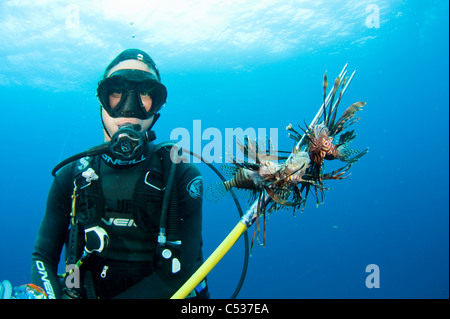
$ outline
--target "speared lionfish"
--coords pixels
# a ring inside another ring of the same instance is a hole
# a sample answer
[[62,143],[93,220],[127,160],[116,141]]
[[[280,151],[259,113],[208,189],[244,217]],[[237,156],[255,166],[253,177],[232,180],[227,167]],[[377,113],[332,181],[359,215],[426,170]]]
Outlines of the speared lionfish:
[[[299,207],[306,201],[302,198],[300,190],[297,185],[300,183],[309,183],[302,178],[310,164],[310,159],[307,152],[300,152],[294,149],[292,156],[288,159],[274,155],[274,151],[270,142],[270,149],[265,152],[260,152],[256,141],[251,141],[245,140],[244,145],[238,141],[238,146],[243,153],[248,155],[248,158],[253,158],[255,162],[241,161],[234,157],[231,158],[233,165],[233,177],[229,180],[222,183],[213,184],[208,187],[207,194],[215,194],[215,200],[220,200],[223,195],[232,188],[244,189],[252,191],[252,195],[250,201],[258,200],[258,209],[255,223],[256,223],[251,246],[253,247],[255,236],[259,231],[259,220],[262,214],[264,221],[264,244],[265,242],[265,212],[277,210],[284,206],[295,207]],[[273,201],[266,206],[263,200],[266,192]],[[279,159],[284,160],[284,163],[277,163]]]
[[[304,211],[306,199],[312,187],[315,192],[318,205],[319,202],[318,190],[323,199],[324,186],[322,181],[332,179],[337,180],[346,178],[345,174],[355,162],[368,152],[368,149],[361,151],[349,149],[348,144],[356,138],[355,130],[342,132],[360,119],[353,119],[355,113],[361,109],[366,103],[358,102],[348,107],[336,121],[338,107],[345,89],[346,78],[341,82],[339,76],[335,81],[330,98],[326,97],[328,82],[327,76],[325,72],[323,84],[324,97],[323,112],[323,120],[320,124],[306,125],[306,129],[300,128],[304,133],[305,137],[297,131],[289,124],[286,129],[290,131],[289,137],[294,138],[296,145],[291,152],[277,152],[281,153],[290,153],[290,157],[280,157],[274,154],[271,143],[269,151],[259,152],[257,142],[247,140],[243,143],[238,143],[240,150],[253,158],[256,162],[240,161],[232,157],[233,166],[226,166],[233,171],[233,177],[227,181],[210,185],[206,193],[208,199],[208,194],[213,195],[212,199],[215,201],[219,200],[232,188],[244,189],[252,191],[251,201],[257,200],[258,204],[255,229],[251,245],[252,248],[256,236],[259,232],[259,220],[262,214],[264,218],[264,244],[265,242],[265,219],[266,213],[286,207],[291,207],[295,210],[300,208]],[[337,159],[348,164],[330,173],[323,173],[324,160],[332,160]],[[341,85],[341,88],[337,102],[333,105],[338,90]],[[272,200],[266,205],[265,194],[269,195]],[[338,143],[334,145],[333,140],[339,137]]]
[[[338,108],[344,91],[346,79],[345,77],[341,84],[341,80],[338,76],[334,83],[330,99],[325,98],[327,94],[328,80],[325,72],[323,83],[323,121],[310,127],[306,124],[306,130],[301,127],[300,128],[306,135],[299,148],[306,148],[312,162],[305,175],[305,179],[309,179],[312,183],[303,183],[301,187],[301,191],[305,190],[305,199],[307,196],[312,186],[315,191],[317,202],[319,205],[318,189],[323,199],[323,180],[328,180],[332,179],[336,180],[348,177],[343,175],[349,170],[353,163],[357,161],[368,152],[368,148],[363,151],[348,149],[348,144],[354,140],[356,135],[354,130],[344,132],[348,127],[357,122],[360,118],[354,118],[355,112],[360,111],[366,102],[357,102],[348,107],[336,121]],[[323,173],[324,160],[334,160],[335,158],[348,164],[330,173]],[[304,135],[297,131],[289,124],[286,129],[293,133],[288,135],[298,143]],[[339,86],[341,88],[337,102],[333,105]],[[334,145],[333,141],[336,137],[340,137],[338,143]]]

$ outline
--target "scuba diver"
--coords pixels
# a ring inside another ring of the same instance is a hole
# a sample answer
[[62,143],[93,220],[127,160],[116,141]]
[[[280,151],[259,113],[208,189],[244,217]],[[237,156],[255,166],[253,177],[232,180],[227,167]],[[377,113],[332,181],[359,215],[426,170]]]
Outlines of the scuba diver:
[[[122,298],[169,298],[194,272],[203,263],[202,248],[202,208],[203,186],[202,176],[196,165],[178,160],[179,151],[174,143],[153,143],[155,136],[152,127],[160,116],[159,112],[166,101],[167,93],[166,87],[162,84],[157,66],[148,54],[138,49],[128,49],[119,54],[107,67],[97,89],[97,96],[101,106],[101,117],[104,133],[104,144],[67,160],[56,167],[53,172],[55,177],[49,191],[44,218],[39,228],[32,255],[31,280],[34,285],[43,288],[47,298]],[[188,298],[210,298],[205,279],[189,294]],[[58,275],[57,269],[64,244],[66,271],[65,275]]]

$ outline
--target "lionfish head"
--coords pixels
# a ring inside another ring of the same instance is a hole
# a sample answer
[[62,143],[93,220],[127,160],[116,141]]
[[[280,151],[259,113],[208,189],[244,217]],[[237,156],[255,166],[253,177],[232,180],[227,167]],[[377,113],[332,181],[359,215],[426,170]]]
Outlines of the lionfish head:
[[326,125],[322,124],[319,124],[314,126],[312,130],[308,133],[310,142],[309,149],[310,152],[318,152],[322,151],[323,147],[328,148],[330,143],[332,142],[333,138],[329,136],[329,131]]
[[321,163],[327,155],[328,156],[334,154],[336,146],[332,143],[333,141],[333,137],[329,135],[329,131],[327,126],[322,123],[312,127],[314,128],[310,131],[309,142],[310,140],[308,151],[310,154],[311,160],[316,163]]

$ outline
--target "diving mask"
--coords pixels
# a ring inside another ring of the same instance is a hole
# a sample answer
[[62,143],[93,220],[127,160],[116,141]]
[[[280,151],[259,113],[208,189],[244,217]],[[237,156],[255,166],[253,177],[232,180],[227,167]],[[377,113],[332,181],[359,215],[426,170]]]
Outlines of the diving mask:
[[159,77],[156,74],[136,69],[122,69],[116,71],[99,83],[97,90],[97,96],[101,104],[110,116],[114,118],[123,117],[130,117],[142,119],[148,119],[158,112],[166,101],[167,95],[166,87],[159,81]]

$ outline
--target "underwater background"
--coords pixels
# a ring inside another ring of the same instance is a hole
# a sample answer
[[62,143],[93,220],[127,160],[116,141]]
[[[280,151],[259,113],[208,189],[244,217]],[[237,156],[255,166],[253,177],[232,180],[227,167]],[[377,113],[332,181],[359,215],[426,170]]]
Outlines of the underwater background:
[[[273,0],[189,1],[87,1],[13,0],[0,2],[0,105],[1,115],[0,250],[0,280],[9,279],[14,286],[30,282],[30,260],[35,237],[44,212],[47,193],[52,180],[51,170],[59,161],[104,141],[95,88],[107,64],[125,48],[139,48],[149,53],[157,64],[169,93],[168,101],[156,126],[157,141],[169,140],[174,128],[185,128],[192,133],[194,120],[201,120],[201,129],[218,128],[223,135],[226,128],[278,128],[278,147],[283,150],[291,150],[294,142],[287,137],[286,125],[309,123],[322,103],[322,79],[326,70],[331,84],[346,63],[350,72],[357,71],[341,102],[341,111],[356,101],[366,101],[366,107],[356,115],[362,118],[354,127],[358,136],[351,146],[362,149],[369,146],[371,151],[351,168],[351,176],[345,180],[328,182],[324,202],[317,208],[311,195],[304,212],[279,211],[268,216],[265,247],[254,245],[245,282],[238,298],[449,298],[449,32],[448,1],[377,1],[277,1]],[[239,220],[233,200],[226,198],[218,203],[204,201],[203,234],[205,259],[217,247]],[[242,238],[208,276],[212,298],[230,298],[238,282],[244,258]],[[380,288],[368,288],[366,266],[378,265]],[[206,165],[199,164],[206,185],[219,181]]]

